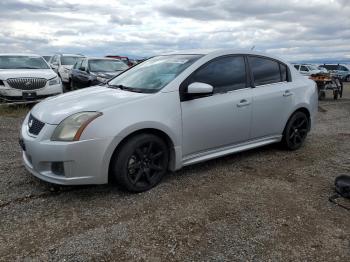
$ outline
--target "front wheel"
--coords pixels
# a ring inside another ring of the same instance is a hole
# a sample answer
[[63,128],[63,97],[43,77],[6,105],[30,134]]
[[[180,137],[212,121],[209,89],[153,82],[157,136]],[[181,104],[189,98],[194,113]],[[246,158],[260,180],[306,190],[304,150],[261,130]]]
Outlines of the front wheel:
[[131,138],[117,151],[112,161],[111,178],[129,191],[134,192],[142,192],[150,189],[158,184],[167,171],[169,159],[169,151],[165,142],[160,138],[152,134],[141,134]]
[[303,144],[307,136],[308,130],[309,132],[309,119],[306,114],[300,111],[298,111],[292,115],[287,124],[284,131],[282,142],[287,149],[291,150],[295,150],[300,148]]

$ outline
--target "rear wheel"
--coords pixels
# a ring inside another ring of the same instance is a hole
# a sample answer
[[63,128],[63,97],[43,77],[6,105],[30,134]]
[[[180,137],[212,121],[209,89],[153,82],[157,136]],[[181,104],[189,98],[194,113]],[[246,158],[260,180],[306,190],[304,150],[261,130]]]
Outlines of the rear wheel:
[[306,114],[300,111],[294,113],[289,120],[285,128],[282,141],[285,147],[290,150],[295,150],[300,148],[303,144],[307,136],[307,134],[309,130],[309,119]]
[[140,134],[130,139],[117,151],[113,160],[111,178],[129,191],[136,192],[141,192],[146,191],[157,185],[161,181],[162,177],[166,174],[169,160],[169,155],[166,143],[160,138],[152,134]]

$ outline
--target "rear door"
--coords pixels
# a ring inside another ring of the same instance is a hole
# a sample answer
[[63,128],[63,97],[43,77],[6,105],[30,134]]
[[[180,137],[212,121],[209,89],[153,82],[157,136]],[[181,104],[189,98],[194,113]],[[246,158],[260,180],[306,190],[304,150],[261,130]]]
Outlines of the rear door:
[[248,59],[252,75],[253,81],[255,87],[254,90],[252,108],[252,126],[251,131],[252,139],[262,138],[270,136],[281,135],[289,115],[291,106],[292,106],[294,93],[289,70],[287,66],[279,61],[264,57],[258,56],[249,56]]
[[182,122],[183,128],[183,155],[184,157],[197,153],[243,142],[249,139],[250,135],[252,93],[251,88],[247,83],[247,71],[244,56],[224,56],[212,60],[198,69],[188,78],[182,84],[180,88],[180,92],[185,93],[188,85],[194,82],[198,82],[210,84],[214,87],[213,95],[209,95],[185,98],[181,95]]

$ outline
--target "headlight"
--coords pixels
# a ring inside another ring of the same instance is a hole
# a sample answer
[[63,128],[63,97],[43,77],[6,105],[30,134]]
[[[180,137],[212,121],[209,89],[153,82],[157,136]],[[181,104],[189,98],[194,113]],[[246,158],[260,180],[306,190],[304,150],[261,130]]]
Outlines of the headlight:
[[49,85],[55,85],[60,84],[60,80],[58,76],[54,77],[53,79],[49,80]]
[[56,128],[51,138],[51,140],[56,141],[77,141],[79,140],[82,133],[89,123],[91,122],[98,117],[102,115],[102,113],[100,112],[81,112],[72,115],[63,120]]

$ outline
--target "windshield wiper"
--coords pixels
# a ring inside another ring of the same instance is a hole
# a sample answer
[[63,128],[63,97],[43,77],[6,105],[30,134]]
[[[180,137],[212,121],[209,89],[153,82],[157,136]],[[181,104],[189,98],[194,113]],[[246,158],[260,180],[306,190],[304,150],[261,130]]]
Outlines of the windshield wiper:
[[17,67],[14,69],[41,69],[43,68],[33,67]]
[[112,85],[108,83],[107,82],[108,87],[113,88],[124,90],[128,89],[127,88],[126,86],[122,85]]
[[129,87],[122,85],[111,85],[107,83],[107,86],[111,88],[114,88],[123,90],[132,92],[141,93],[152,93],[156,90],[151,90],[140,88]]

